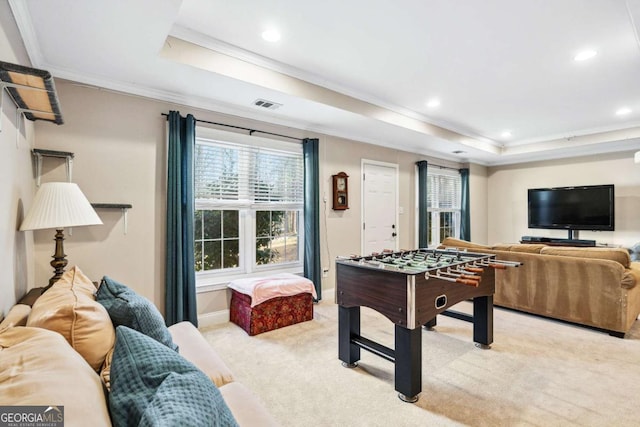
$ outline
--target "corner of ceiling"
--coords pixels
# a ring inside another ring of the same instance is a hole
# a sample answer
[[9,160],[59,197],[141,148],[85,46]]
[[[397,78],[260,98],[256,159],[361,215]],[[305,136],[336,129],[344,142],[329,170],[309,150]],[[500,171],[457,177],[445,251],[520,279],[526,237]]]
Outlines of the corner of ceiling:
[[19,0],[9,0],[9,4],[24,45],[32,67],[37,68],[47,68],[39,45],[36,32],[32,22],[30,12],[29,14],[28,2]]

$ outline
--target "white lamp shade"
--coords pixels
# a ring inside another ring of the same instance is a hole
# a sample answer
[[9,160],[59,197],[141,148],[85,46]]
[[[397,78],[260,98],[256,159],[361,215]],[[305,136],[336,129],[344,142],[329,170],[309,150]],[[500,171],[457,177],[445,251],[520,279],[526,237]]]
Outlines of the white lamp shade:
[[636,164],[640,163],[640,151],[637,151],[634,156],[634,161]]
[[58,182],[49,182],[41,185],[36,194],[31,207],[21,225],[19,230],[56,229],[62,229],[66,227],[70,227],[103,224],[93,208],[76,183]]

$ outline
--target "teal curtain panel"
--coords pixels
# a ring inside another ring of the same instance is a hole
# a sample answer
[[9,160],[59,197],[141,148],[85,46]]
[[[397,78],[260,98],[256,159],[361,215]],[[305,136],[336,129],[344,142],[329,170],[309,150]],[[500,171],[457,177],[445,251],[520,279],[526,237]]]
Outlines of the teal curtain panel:
[[305,234],[304,238],[305,242],[304,253],[304,276],[313,282],[316,290],[318,300],[321,300],[321,280],[322,274],[321,270],[320,247],[319,220],[320,205],[319,182],[319,159],[318,155],[319,139],[303,139],[304,177],[304,224]]
[[194,170],[193,166],[195,139],[195,118],[191,115],[182,118],[178,111],[170,111],[168,118],[169,124],[167,184],[166,245],[166,260],[165,281],[166,285],[165,306],[165,319],[167,326],[184,321],[190,321],[194,326],[198,326],[197,318],[194,259]]
[[469,178],[469,168],[464,168],[459,170],[461,177],[461,214],[460,237],[461,240],[471,241],[470,214],[470,201]]
[[428,248],[428,221],[429,219],[427,210],[428,194],[428,178],[427,174],[428,170],[428,162],[423,160],[416,163],[418,170],[418,248]]

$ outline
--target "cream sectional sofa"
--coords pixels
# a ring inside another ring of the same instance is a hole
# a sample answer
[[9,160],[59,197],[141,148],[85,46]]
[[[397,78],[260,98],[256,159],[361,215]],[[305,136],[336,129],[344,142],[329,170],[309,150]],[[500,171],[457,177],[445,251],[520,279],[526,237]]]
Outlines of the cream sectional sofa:
[[614,336],[623,337],[631,328],[640,313],[640,262],[631,262],[628,250],[619,248],[571,247],[549,246],[542,244],[510,244],[482,245],[447,237],[440,246],[462,248],[472,251],[496,254],[497,259],[522,262],[523,267],[497,271],[494,304],[505,307],[605,330]]
[[[132,418],[112,419],[116,411],[110,398],[116,388],[114,366],[118,351],[123,352],[124,344],[118,344],[121,330],[98,320],[106,313],[96,301],[87,296],[96,288],[74,267],[58,282],[35,301],[32,308],[27,298],[14,306],[0,325],[0,405],[42,405],[49,407],[63,408],[65,426],[94,426],[131,425]],[[162,425],[200,425],[187,417],[179,418],[184,408],[175,406],[180,400],[203,396],[179,395],[180,383],[205,382],[206,389],[222,398],[225,411],[229,410],[232,415],[231,422],[220,418],[207,418],[207,425],[274,426],[278,424],[246,386],[235,381],[232,372],[199,331],[190,322],[182,322],[164,329],[169,333],[166,338],[178,347],[178,352],[138,332],[127,329],[131,333],[142,337],[142,353],[125,355],[134,363],[140,362],[146,355],[151,357],[150,369],[134,367],[133,376],[145,375],[149,369],[154,374],[141,381],[155,382],[155,387],[169,394],[168,404],[155,410],[155,415]],[[182,372],[168,372],[158,376],[157,371],[167,366],[165,361],[153,359],[164,352],[187,368],[189,376],[181,378]],[[119,396],[126,401],[128,395],[120,392]],[[210,402],[209,396],[205,396],[204,402]],[[109,349],[105,355],[105,342]]]

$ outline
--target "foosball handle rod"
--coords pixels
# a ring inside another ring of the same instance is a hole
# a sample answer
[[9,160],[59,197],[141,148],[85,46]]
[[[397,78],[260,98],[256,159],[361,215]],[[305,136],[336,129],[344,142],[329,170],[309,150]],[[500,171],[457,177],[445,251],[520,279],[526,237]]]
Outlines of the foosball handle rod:
[[495,269],[507,269],[507,266],[503,264],[500,264],[490,263],[488,266]]
[[455,283],[460,283],[465,285],[477,287],[479,286],[479,281],[459,278],[455,280],[457,282]]
[[481,276],[480,276],[461,274],[458,278],[465,279],[480,282],[481,280]]
[[427,272],[426,274],[425,272],[425,277],[426,279],[431,278],[438,279],[446,281],[459,283],[464,285],[477,287],[479,286],[479,282],[475,280],[463,279],[459,277],[453,278],[455,277],[449,277],[442,275],[435,274],[431,274]]

